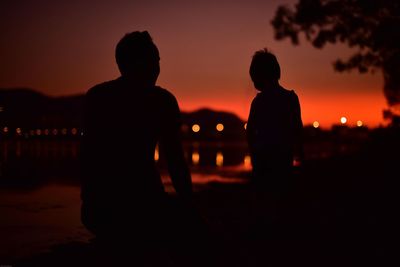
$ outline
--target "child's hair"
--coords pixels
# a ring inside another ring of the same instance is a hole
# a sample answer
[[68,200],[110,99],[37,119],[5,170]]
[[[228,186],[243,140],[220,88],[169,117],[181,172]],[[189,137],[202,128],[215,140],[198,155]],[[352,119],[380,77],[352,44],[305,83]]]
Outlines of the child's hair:
[[277,60],[275,55],[268,51],[269,50],[265,48],[256,52],[253,56],[250,68],[250,76],[254,82],[262,80],[279,81],[281,73],[280,66]]

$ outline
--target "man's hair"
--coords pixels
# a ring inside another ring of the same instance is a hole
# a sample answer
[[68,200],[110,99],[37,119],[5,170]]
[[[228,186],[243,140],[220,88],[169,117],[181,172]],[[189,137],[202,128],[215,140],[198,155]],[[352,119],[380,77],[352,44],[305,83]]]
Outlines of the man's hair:
[[140,32],[136,31],[127,34],[119,41],[116,47],[115,54],[116,61],[120,71],[123,74],[133,70],[137,70],[150,62],[154,62],[159,60],[159,52],[150,35],[147,31]]
[[271,53],[268,49],[265,48],[256,52],[253,56],[250,68],[250,75],[253,81],[262,79],[266,79],[276,81],[280,79],[281,72],[280,67],[275,55]]

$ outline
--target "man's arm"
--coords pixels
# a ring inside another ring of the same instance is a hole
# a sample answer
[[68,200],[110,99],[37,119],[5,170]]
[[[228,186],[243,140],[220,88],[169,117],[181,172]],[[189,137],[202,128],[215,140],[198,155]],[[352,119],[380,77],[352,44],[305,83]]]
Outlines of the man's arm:
[[171,95],[170,103],[165,111],[165,117],[164,128],[163,126],[160,142],[160,151],[165,153],[169,172],[173,185],[177,193],[178,197],[191,201],[192,193],[192,182],[189,170],[185,160],[181,140],[180,131],[181,125],[179,108],[176,99]]
[[87,92],[84,98],[83,119],[84,123],[83,128],[83,135],[81,143],[80,163],[81,171],[81,198],[84,199],[92,198],[92,193],[94,184],[93,182],[95,178],[96,174],[95,173],[97,169],[96,160],[96,155],[98,155],[95,137],[94,133],[96,132],[96,109],[95,100],[96,98],[95,87]]

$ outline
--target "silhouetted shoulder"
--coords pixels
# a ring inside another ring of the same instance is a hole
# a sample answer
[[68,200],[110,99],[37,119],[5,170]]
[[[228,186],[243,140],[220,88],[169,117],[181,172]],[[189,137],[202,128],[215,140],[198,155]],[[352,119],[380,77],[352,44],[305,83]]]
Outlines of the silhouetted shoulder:
[[155,89],[156,91],[159,95],[161,97],[166,101],[170,102],[171,103],[176,103],[177,105],[177,101],[174,95],[166,89],[162,88],[163,87],[156,86]]
[[253,100],[251,105],[263,105],[264,101],[273,102],[276,104],[276,102],[286,101],[291,100],[298,99],[298,98],[294,90],[289,90],[282,87],[278,90],[274,91],[270,91],[266,90],[266,91],[259,92]]
[[286,96],[291,97],[296,96],[297,98],[297,96],[294,90],[288,89],[281,87],[281,91],[280,92]]
[[288,91],[288,93],[290,97],[295,104],[298,104],[299,103],[299,99],[297,94],[296,94],[294,90],[287,90],[286,89],[284,90]]
[[162,111],[166,113],[165,116],[172,116],[176,118],[180,117],[180,112],[179,108],[178,103],[174,95],[166,89],[157,86],[154,88],[158,99],[158,102],[162,110]]
[[286,94],[285,98],[287,97],[289,99],[289,103],[292,108],[292,110],[295,110],[296,112],[300,112],[299,109],[300,109],[299,105],[300,105],[298,96],[297,95],[294,90],[290,90],[282,88],[284,92],[285,96]]
[[286,92],[292,96],[296,96],[297,98],[297,95],[295,91],[296,90],[291,90],[283,88]]
[[117,82],[117,80],[113,80],[105,82],[96,85],[89,89],[86,94],[86,97],[92,98],[93,97],[99,96],[107,94],[112,87],[116,86]]
[[282,95],[286,98],[289,98],[291,102],[298,102],[298,97],[294,90],[291,90],[281,87],[281,90],[280,91]]

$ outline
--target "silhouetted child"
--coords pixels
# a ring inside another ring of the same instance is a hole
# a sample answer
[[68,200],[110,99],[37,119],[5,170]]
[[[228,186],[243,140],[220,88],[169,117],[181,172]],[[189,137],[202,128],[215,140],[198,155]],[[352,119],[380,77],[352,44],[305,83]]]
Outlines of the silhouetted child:
[[259,92],[252,102],[247,127],[247,138],[252,161],[253,171],[253,180],[256,190],[260,193],[257,198],[255,205],[260,205],[262,210],[263,205],[268,205],[270,209],[269,213],[275,213],[276,207],[276,203],[283,193],[288,190],[293,163],[295,157],[301,159],[303,154],[302,149],[302,124],[299,100],[294,91],[283,88],[279,83],[281,73],[279,64],[275,56],[265,49],[256,52],[253,57],[250,68],[250,75],[255,87]]

